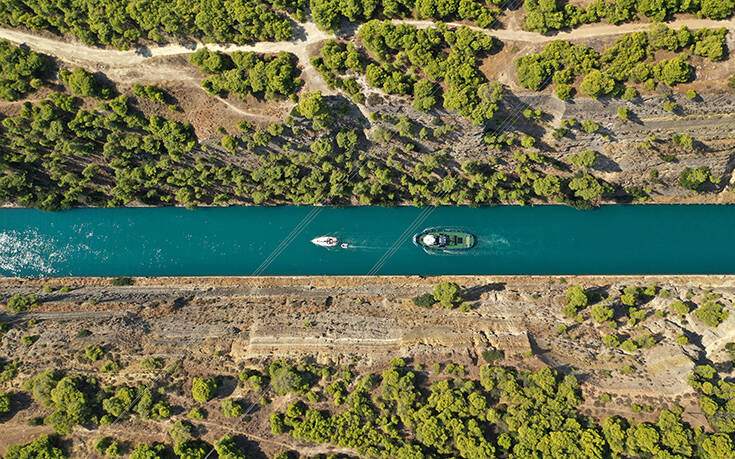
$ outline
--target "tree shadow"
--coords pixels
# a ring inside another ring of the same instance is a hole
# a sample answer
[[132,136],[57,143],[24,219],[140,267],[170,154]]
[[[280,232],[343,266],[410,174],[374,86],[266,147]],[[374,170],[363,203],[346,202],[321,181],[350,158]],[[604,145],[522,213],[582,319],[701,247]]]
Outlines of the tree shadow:
[[261,450],[259,443],[250,439],[245,436],[248,434],[240,434],[233,436],[234,441],[242,448],[246,451],[248,458],[253,459],[267,459],[267,455]]
[[592,169],[603,172],[621,172],[622,170],[617,162],[606,156],[598,153],[594,163]]
[[464,300],[474,301],[478,301],[484,293],[495,291],[501,291],[505,290],[505,283],[492,283],[490,284],[482,285],[469,288],[462,291],[462,295]]

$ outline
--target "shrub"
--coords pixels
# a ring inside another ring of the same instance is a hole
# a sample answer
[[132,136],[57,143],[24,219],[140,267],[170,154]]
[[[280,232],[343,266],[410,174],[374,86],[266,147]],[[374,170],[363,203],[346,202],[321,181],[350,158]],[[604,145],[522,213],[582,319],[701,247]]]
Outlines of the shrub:
[[88,345],[85,349],[85,355],[89,360],[94,361],[98,361],[104,354],[103,349],[98,345]]
[[689,89],[686,93],[686,98],[690,100],[692,100],[696,98],[697,96],[697,94],[695,90]]
[[669,306],[675,313],[680,314],[687,314],[691,311],[689,305],[681,301],[675,301]]
[[242,405],[239,401],[232,400],[230,397],[221,401],[221,409],[222,413],[226,418],[230,418],[237,417],[243,415],[245,411]]
[[581,122],[581,126],[582,130],[588,133],[594,133],[598,131],[600,127],[599,124],[598,124],[593,121],[589,120],[585,120]]
[[204,410],[203,410],[199,408],[194,408],[189,412],[189,416],[191,419],[200,420],[205,419],[206,416]]
[[712,301],[708,301],[694,311],[694,315],[702,322],[711,327],[716,327],[729,317],[729,312],[719,303]]
[[102,365],[101,370],[103,372],[115,372],[119,371],[121,367],[119,363],[113,360],[109,359]]
[[309,384],[302,374],[294,369],[292,365],[285,361],[280,360],[273,363],[268,367],[268,371],[272,386],[278,395],[285,395],[291,392],[304,392],[310,388]]
[[19,294],[14,294],[7,303],[6,307],[10,310],[14,312],[20,312],[25,311],[39,304],[39,301],[35,295],[31,295],[23,296]]
[[413,303],[417,306],[425,308],[431,308],[436,302],[433,293],[424,293],[426,294],[419,295],[413,298]]
[[166,446],[159,443],[154,443],[152,447],[144,443],[138,444],[130,455],[130,459],[163,459],[167,457],[166,452]]
[[462,297],[460,293],[461,290],[458,284],[451,282],[441,282],[435,286],[433,293],[434,299],[446,308],[454,308],[462,301]]
[[493,364],[497,360],[502,360],[504,357],[504,352],[501,350],[493,349],[489,349],[483,352],[482,351],[482,356],[485,361],[489,364]]
[[609,306],[601,305],[596,305],[591,308],[590,312],[593,318],[599,323],[605,322],[613,318],[614,314],[613,310]]
[[70,92],[74,95],[86,97],[96,97],[105,99],[109,99],[112,95],[112,88],[101,84],[97,81],[94,75],[82,68],[78,67],[71,72],[63,68],[59,73],[60,79],[69,86]]
[[210,400],[215,396],[217,388],[217,384],[214,378],[206,378],[194,377],[192,383],[192,395],[195,401],[202,403],[204,403]]
[[687,336],[685,335],[681,335],[676,338],[675,342],[680,345],[685,346],[683,345],[688,345],[690,342]]
[[588,305],[589,299],[584,289],[579,285],[573,285],[568,288],[566,294],[566,305],[562,310],[567,317],[571,318],[577,315],[577,313]]
[[684,188],[695,191],[698,191],[701,186],[706,183],[711,181],[712,177],[709,167],[705,166],[697,168],[686,168],[680,173],[679,185]]
[[128,277],[117,277],[110,280],[111,285],[116,286],[130,286],[134,284],[134,280],[132,278]]
[[67,457],[58,446],[58,437],[55,435],[42,434],[30,443],[23,445],[9,445],[3,459],[28,459],[33,458],[56,459],[62,459]]
[[579,88],[580,92],[593,98],[597,98],[611,93],[615,87],[615,80],[606,74],[598,70],[592,70],[585,76]]
[[621,371],[622,373],[628,375],[635,373],[635,368],[629,365],[627,365],[623,367],[622,366]]
[[571,154],[569,158],[570,163],[578,166],[587,168],[593,165],[597,157],[597,152],[590,150],[586,150],[579,153]]
[[621,348],[627,352],[634,352],[638,349],[638,345],[633,341],[629,339],[625,341],[621,344]]
[[145,358],[141,360],[140,364],[142,368],[150,370],[155,370],[164,368],[164,362],[161,358],[153,357]]
[[7,393],[1,392],[0,393],[0,414],[2,414],[10,412],[11,406],[11,402],[10,397]]
[[611,348],[615,348],[619,346],[620,344],[620,340],[618,335],[614,333],[612,333],[607,335],[603,336],[603,344],[608,347]]
[[571,98],[573,89],[570,85],[561,83],[563,84],[558,84],[555,90],[556,95],[559,99],[563,100],[567,100]]

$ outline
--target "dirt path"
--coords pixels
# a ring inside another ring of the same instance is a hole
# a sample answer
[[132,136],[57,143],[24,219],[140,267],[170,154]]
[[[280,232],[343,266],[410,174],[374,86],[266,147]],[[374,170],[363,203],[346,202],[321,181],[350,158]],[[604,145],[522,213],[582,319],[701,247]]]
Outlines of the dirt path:
[[[630,23],[621,25],[599,24],[589,24],[570,31],[560,32],[548,35],[520,30],[504,29],[490,30],[474,26],[469,26],[471,29],[487,33],[503,41],[520,41],[534,43],[540,43],[558,40],[574,40],[597,37],[623,34],[647,30],[653,24],[649,23]],[[670,28],[678,28],[685,26],[693,30],[705,28],[720,28],[724,27],[730,30],[735,30],[735,19],[721,21],[715,20],[691,19],[683,19],[664,23]],[[436,23],[432,21],[410,20],[394,20],[393,23],[402,23],[412,25],[421,28],[433,27]],[[451,27],[459,27],[465,24],[451,23],[445,23]]]
[[[79,65],[102,64],[108,67],[128,68],[138,66],[153,58],[188,54],[202,48],[205,44],[199,43],[194,47],[187,47],[177,44],[123,51],[85,46],[77,42],[42,37],[22,31],[4,28],[0,28],[0,39],[5,39],[18,44],[25,44],[34,50],[53,55],[64,61]],[[520,41],[539,43],[560,39],[571,40],[628,33],[645,30],[650,27],[651,23],[634,23],[615,26],[607,24],[597,24],[587,25],[571,31],[548,35],[519,30],[489,30],[475,27],[471,29],[482,31],[506,41]],[[294,54],[305,68],[309,66],[308,46],[336,36],[320,30],[310,21],[300,26],[296,40],[283,42],[261,42],[251,45],[207,44],[208,49],[225,52],[248,51],[263,53],[273,53],[284,51]],[[693,19],[683,19],[666,23],[670,28],[678,28],[685,25],[691,29],[726,27],[731,30],[735,30],[735,19],[724,21]],[[422,28],[434,26],[434,21],[406,20],[395,20],[394,23],[403,23]],[[175,72],[166,72],[166,79],[175,78]],[[462,24],[446,23],[450,26],[459,26]]]
[[55,56],[62,60],[76,64],[102,63],[111,67],[129,67],[139,65],[152,58],[188,54],[206,46],[210,50],[226,52],[241,51],[245,52],[276,53],[282,51],[293,53],[303,62],[308,62],[307,46],[335,36],[321,31],[312,23],[303,24],[297,34],[300,38],[292,41],[282,42],[260,42],[252,45],[208,44],[199,43],[194,47],[188,47],[177,44],[170,44],[158,47],[147,47],[124,51],[86,46],[74,41],[66,41],[42,37],[22,31],[4,28],[0,28],[0,39],[5,39],[15,43],[24,44],[35,50]]

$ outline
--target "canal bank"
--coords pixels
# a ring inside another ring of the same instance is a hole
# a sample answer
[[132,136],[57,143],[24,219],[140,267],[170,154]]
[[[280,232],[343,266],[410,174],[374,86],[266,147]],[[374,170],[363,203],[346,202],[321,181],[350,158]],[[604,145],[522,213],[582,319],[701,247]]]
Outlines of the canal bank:
[[[726,274],[735,272],[735,244],[731,243],[735,221],[735,207],[711,205],[651,206],[605,206],[588,212],[560,206],[515,207],[509,206],[475,208],[443,207],[431,210],[409,207],[388,208],[376,207],[326,208],[300,207],[241,207],[196,209],[157,208],[80,209],[50,213],[27,209],[0,209],[0,273],[4,276],[203,276],[276,275],[327,275],[556,274]],[[477,236],[477,246],[462,254],[427,254],[410,241],[414,233],[436,225],[460,228]],[[308,241],[320,235],[332,235],[347,243],[348,249],[316,247]]]

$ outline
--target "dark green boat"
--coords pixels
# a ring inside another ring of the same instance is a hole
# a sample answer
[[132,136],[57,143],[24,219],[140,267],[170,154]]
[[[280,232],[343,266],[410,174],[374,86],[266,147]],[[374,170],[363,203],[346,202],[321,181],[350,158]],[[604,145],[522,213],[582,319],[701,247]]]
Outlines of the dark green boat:
[[428,252],[454,252],[467,250],[473,248],[476,242],[475,236],[470,233],[458,229],[440,228],[429,228],[415,235],[413,239],[414,244],[423,248]]

